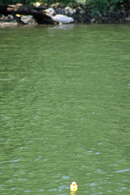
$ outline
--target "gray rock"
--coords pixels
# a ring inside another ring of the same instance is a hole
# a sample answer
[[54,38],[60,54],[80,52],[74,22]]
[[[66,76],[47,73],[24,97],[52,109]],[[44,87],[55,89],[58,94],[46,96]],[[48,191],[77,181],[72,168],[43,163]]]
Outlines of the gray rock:
[[57,9],[56,7],[56,13],[59,14],[64,14],[64,10],[62,8],[58,7]]
[[75,10],[68,6],[65,8],[65,14],[69,16],[70,16],[75,13]]
[[21,17],[21,21],[25,24],[35,24],[36,22],[32,15],[26,15],[28,16],[25,15]]

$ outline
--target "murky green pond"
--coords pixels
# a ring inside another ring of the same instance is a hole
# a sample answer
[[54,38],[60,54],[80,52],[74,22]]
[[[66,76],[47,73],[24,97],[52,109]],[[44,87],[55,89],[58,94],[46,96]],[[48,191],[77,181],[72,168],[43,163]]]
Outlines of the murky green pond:
[[60,26],[21,27],[0,29],[0,194],[4,195],[38,195],[42,194],[47,195],[70,195],[69,185],[74,179],[78,185],[78,191],[72,194],[81,195],[130,195],[130,38],[130,25],[65,25]]

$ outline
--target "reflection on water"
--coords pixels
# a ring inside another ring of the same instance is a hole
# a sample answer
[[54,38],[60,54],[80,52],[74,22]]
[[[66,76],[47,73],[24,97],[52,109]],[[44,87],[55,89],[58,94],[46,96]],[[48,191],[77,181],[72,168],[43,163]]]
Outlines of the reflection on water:
[[70,195],[75,195],[77,193],[72,191],[71,190]]
[[[72,25],[54,26],[39,26],[31,28],[21,27],[10,29],[1,29],[0,34],[0,73],[0,104],[1,108],[0,117],[0,141],[1,145],[0,158],[0,177],[1,175],[0,193],[9,195],[16,194],[20,195],[25,194],[67,195],[100,194],[130,194],[129,179],[130,168],[129,165],[129,145],[130,141],[129,122],[129,107],[130,73],[129,69],[130,43],[128,39],[130,33],[127,25]],[[72,181],[77,181],[79,188],[76,193],[70,192],[69,186]]]
[[73,24],[65,24],[61,25],[54,25],[50,27],[48,28],[50,29],[57,30],[61,29],[59,30],[73,30],[74,26],[76,25]]

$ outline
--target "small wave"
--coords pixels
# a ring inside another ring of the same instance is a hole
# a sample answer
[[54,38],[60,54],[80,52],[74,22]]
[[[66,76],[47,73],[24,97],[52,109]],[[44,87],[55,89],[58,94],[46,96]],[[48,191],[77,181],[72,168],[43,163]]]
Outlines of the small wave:
[[120,173],[128,171],[130,171],[130,169],[124,169],[122,170],[118,170],[114,172],[116,173]]

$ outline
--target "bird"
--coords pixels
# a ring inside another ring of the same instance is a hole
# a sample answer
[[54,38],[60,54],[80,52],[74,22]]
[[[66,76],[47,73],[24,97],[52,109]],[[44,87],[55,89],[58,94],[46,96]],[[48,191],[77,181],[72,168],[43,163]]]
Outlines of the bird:
[[78,187],[78,186],[74,180],[70,185],[70,191],[77,191]]
[[71,17],[66,16],[61,14],[56,14],[55,10],[53,8],[49,8],[43,11],[55,22],[58,22],[60,26],[61,25],[64,23],[66,24],[69,23],[74,22],[74,19]]

